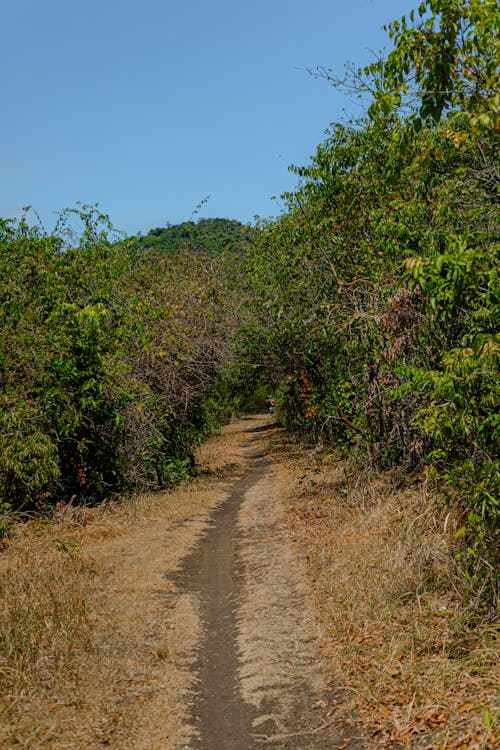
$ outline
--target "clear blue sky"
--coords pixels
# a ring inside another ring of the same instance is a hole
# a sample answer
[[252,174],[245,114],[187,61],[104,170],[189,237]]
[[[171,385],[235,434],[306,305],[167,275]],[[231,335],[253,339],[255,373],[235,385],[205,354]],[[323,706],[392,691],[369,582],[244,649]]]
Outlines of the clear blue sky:
[[287,170],[289,163],[306,164],[330,123],[360,112],[354,103],[322,81],[310,77],[304,69],[326,66],[341,74],[345,62],[365,63],[373,60],[373,53],[389,43],[381,26],[419,4],[414,0],[119,0],[0,0],[2,35],[0,54],[2,113],[0,120],[0,217],[19,215],[20,207],[31,204],[50,228],[56,211],[81,201],[100,204],[116,226],[130,233],[187,220],[201,199],[211,196],[198,215],[233,218],[250,223],[255,215],[266,216],[279,214],[279,206],[271,197],[292,188],[296,180]]

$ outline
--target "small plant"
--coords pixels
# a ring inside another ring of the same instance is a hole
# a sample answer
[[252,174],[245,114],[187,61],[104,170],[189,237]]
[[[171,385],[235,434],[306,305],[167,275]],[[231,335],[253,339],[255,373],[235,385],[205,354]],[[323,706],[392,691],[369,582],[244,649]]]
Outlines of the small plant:
[[59,552],[65,554],[83,553],[83,548],[74,542],[55,539],[53,542],[54,548]]

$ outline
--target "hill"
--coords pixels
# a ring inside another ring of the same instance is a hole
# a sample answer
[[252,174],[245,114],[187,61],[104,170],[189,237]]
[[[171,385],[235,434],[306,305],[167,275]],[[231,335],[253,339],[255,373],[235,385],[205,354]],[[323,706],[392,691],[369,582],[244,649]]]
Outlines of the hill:
[[246,249],[252,242],[256,233],[255,229],[236,220],[221,218],[201,218],[197,222],[189,221],[176,225],[169,225],[152,229],[145,235],[139,235],[130,239],[140,248],[161,250],[169,254],[178,254],[183,251],[201,253],[216,254],[225,251],[240,253]]

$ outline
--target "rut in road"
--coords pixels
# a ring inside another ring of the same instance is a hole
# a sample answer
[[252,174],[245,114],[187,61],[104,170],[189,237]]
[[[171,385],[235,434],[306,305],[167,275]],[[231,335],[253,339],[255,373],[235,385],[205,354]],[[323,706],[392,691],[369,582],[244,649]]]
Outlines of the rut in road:
[[[210,527],[196,549],[185,561],[175,580],[194,600],[202,621],[203,637],[197,661],[198,683],[193,700],[193,739],[188,748],[195,750],[256,750],[260,748],[318,750],[341,747],[349,739],[349,750],[363,747],[349,730],[341,727],[335,719],[332,694],[325,694],[317,648],[315,627],[307,610],[299,576],[295,570],[288,539],[280,526],[280,499],[272,471],[263,454],[262,432],[268,425],[248,428],[247,471],[233,486],[226,500],[213,515]],[[328,717],[318,707],[329,707]]]

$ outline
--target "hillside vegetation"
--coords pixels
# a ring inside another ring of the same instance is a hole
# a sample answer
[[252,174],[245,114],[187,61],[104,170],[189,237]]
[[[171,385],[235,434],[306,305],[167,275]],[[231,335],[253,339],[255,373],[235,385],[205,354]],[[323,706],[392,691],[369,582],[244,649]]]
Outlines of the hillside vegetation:
[[366,467],[398,467],[413,477],[423,475],[459,520],[460,559],[475,612],[490,611],[498,596],[498,448],[499,428],[498,141],[499,137],[498,20],[495,2],[488,0],[426,0],[408,17],[387,26],[393,48],[386,58],[337,81],[329,70],[316,71],[335,85],[354,87],[367,98],[367,118],[348,124],[333,124],[308,166],[292,167],[298,179],[296,191],[285,194],[283,214],[251,228],[226,219],[202,219],[151,230],[146,236],[119,239],[97,205],[65,210],[52,234],[26,220],[0,222],[2,338],[0,348],[0,499],[5,515],[1,528],[7,533],[10,511],[48,508],[59,501],[89,504],[138,487],[163,487],[187,476],[193,465],[193,446],[258,387],[275,388],[283,423],[309,442],[335,446]]
[[[170,488],[196,473],[195,450],[203,439],[239,411],[262,407],[269,392],[276,398],[278,422],[287,429],[266,432],[270,460],[281,479],[290,546],[304,570],[332,683],[346,688],[346,704],[371,746],[477,750],[498,747],[498,616],[500,571],[499,186],[500,91],[499,17],[496,0],[425,0],[408,16],[387,26],[391,49],[386,57],[339,80],[330,69],[315,72],[331,84],[358,93],[367,105],[364,118],[332,125],[308,165],[293,167],[297,188],[285,194],[282,214],[249,227],[228,219],[193,220],[133,237],[120,237],[96,204],[66,209],[51,233],[29,217],[0,221],[0,541],[2,568],[0,592],[0,747],[57,747],[73,726],[95,731],[79,711],[101,712],[113,737],[121,699],[148,636],[139,639],[134,605],[127,606],[132,646],[127,646],[116,623],[120,594],[85,546],[117,535],[117,568],[122,571],[128,535],[145,523],[157,545],[159,525],[168,538],[154,562],[165,584],[164,550],[180,555],[172,536],[180,529],[195,533],[197,493],[205,478],[217,499],[238,467],[227,452],[193,484],[176,492],[140,497],[140,489]],[[151,674],[171,675],[168,653]],[[99,591],[108,599],[109,617],[104,621]],[[93,683],[106,699],[96,704]]]
[[224,251],[240,254],[244,252],[252,242],[255,235],[255,230],[234,220],[224,219],[206,219],[202,218],[195,222],[191,220],[178,225],[171,225],[152,229],[145,235],[135,237],[130,239],[142,250],[153,249],[161,250],[165,253],[176,255],[183,252],[213,254],[217,255]]
[[408,17],[387,27],[394,46],[387,58],[338,82],[329,71],[317,71],[336,85],[347,85],[370,97],[367,118],[350,124],[334,124],[308,166],[293,168],[299,180],[296,190],[285,195],[285,209],[279,219],[262,223],[262,236],[250,252],[249,272],[258,294],[256,313],[259,322],[247,332],[254,344],[253,359],[261,356],[280,396],[282,421],[295,431],[317,442],[335,445],[367,467],[399,467],[414,476],[423,476],[458,518],[463,547],[459,555],[475,605],[498,603],[499,537],[499,321],[500,310],[498,220],[499,63],[498,14],[494,1],[428,0]]
[[[0,353],[0,497],[4,510],[42,508],[62,500],[90,504],[132,488],[163,487],[187,476],[193,464],[192,450],[225,408],[221,370],[230,359],[230,338],[239,320],[230,279],[236,277],[232,258],[230,275],[217,220],[203,222],[203,237],[195,253],[180,247],[175,255],[165,251],[164,241],[146,246],[135,238],[117,241],[108,219],[94,206],[81,206],[63,212],[53,235],[23,220],[0,223],[2,334]],[[231,252],[236,253],[237,235],[247,243],[248,229],[229,221]]]
[[367,117],[349,124],[333,124],[308,166],[294,167],[298,188],[284,196],[283,214],[251,228],[226,219],[203,219],[151,230],[146,236],[119,239],[96,205],[65,210],[52,234],[24,219],[0,221],[2,338],[0,346],[0,502],[5,513],[1,528],[6,536],[11,511],[49,508],[59,501],[88,504],[140,487],[163,487],[187,476],[193,466],[192,449],[213,426],[265,386],[275,390],[283,423],[307,441],[339,449],[368,469],[397,467],[412,478],[424,478],[456,520],[460,548],[455,559],[467,579],[467,603],[478,617],[490,617],[498,603],[499,535],[499,291],[498,262],[499,18],[494,0],[426,0],[408,17],[387,26],[393,49],[387,57],[338,81],[329,70],[316,71],[335,85],[354,87],[367,100]]

